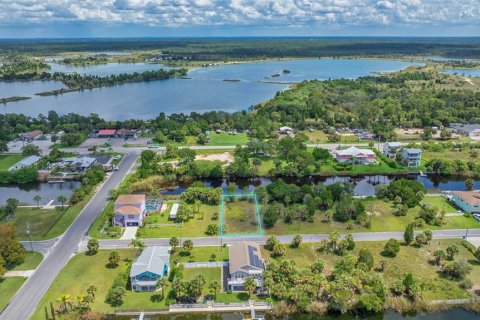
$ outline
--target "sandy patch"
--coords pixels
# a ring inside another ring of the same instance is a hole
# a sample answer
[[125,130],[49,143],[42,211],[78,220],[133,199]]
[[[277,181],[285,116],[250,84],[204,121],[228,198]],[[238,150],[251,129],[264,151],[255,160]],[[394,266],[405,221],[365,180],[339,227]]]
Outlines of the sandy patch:
[[227,163],[230,163],[234,161],[234,159],[232,155],[230,153],[226,152],[224,153],[218,154],[198,155],[197,155],[195,159],[198,160],[215,161],[219,161]]

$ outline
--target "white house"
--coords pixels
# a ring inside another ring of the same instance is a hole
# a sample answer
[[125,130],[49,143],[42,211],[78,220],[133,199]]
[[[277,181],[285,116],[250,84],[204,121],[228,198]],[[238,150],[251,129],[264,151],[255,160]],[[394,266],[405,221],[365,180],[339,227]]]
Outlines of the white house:
[[17,170],[34,165],[35,164],[41,159],[41,157],[34,155],[33,155],[23,159],[16,163],[7,170],[9,171],[13,171]]
[[347,162],[355,164],[369,164],[373,162],[376,158],[376,154],[372,150],[368,149],[360,149],[353,146],[346,149],[335,149],[332,153],[337,162],[343,163]]
[[421,149],[413,148],[404,148],[402,151],[402,156],[404,159],[407,166],[413,166],[415,167],[420,165],[421,161],[421,157],[422,151]]
[[155,291],[157,288],[157,282],[158,280],[167,276],[169,271],[170,260],[169,247],[152,246],[154,247],[147,247],[138,258],[136,262],[132,264],[130,271],[130,279],[132,291],[142,292],[149,291]]
[[391,158],[395,158],[396,154],[402,149],[403,145],[401,142],[386,142],[383,147],[383,154],[388,157]]
[[259,245],[255,243],[246,241],[232,245],[229,249],[229,269],[230,277],[228,280],[228,288],[232,291],[245,291],[243,284],[248,277],[253,278],[257,286],[261,290],[263,290],[263,272],[265,268],[265,263],[262,258]]
[[452,191],[452,202],[464,211],[468,213],[480,213],[480,193],[479,189],[474,191]]
[[122,226],[122,227],[131,226],[142,226],[143,219],[146,215],[146,203],[144,194],[132,194],[128,195],[120,195],[117,199],[114,204],[114,210],[115,214],[113,220],[113,225]]

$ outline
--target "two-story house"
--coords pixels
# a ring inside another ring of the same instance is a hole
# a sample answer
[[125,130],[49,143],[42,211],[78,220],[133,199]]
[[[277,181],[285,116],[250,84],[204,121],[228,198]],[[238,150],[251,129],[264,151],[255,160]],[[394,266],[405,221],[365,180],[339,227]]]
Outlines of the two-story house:
[[464,212],[471,213],[480,213],[480,190],[473,191],[452,191],[452,203],[453,201],[457,207],[461,208]]
[[158,280],[167,276],[170,268],[170,256],[168,247],[154,246],[152,247],[147,247],[138,258],[136,262],[132,264],[130,274],[131,290],[139,292],[146,291],[157,291],[157,282]]
[[386,142],[383,146],[383,154],[388,157],[391,158],[395,158],[397,153],[398,152],[402,149],[403,145],[401,142]]
[[245,291],[243,284],[247,278],[253,278],[256,283],[258,289],[263,290],[263,272],[265,268],[265,263],[262,258],[260,248],[258,244],[251,242],[247,242],[243,242],[232,245],[229,249],[229,269],[230,277],[228,280],[228,288],[232,291]]
[[114,212],[113,225],[125,227],[128,226],[142,226],[143,219],[147,213],[146,207],[145,194],[131,194],[127,195],[119,195],[114,204]]
[[373,162],[376,158],[376,154],[372,150],[368,149],[360,149],[353,146],[346,149],[335,149],[332,153],[336,161],[340,163],[348,162],[354,164],[369,164]]
[[415,166],[420,166],[422,150],[421,149],[413,148],[403,148],[402,151],[402,156],[407,166],[412,166],[417,167]]

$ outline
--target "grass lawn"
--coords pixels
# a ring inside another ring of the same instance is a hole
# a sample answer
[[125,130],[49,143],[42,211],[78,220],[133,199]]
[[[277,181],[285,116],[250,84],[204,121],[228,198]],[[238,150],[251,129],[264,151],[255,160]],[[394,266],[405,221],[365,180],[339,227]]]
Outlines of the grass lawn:
[[93,238],[100,239],[117,239],[121,237],[121,234],[111,235],[107,235],[104,231],[103,235],[101,232],[103,227],[105,226],[105,229],[109,227],[110,223],[106,223],[109,218],[113,215],[113,211],[114,203],[113,201],[109,201],[101,213],[94,222],[88,231],[88,235]]
[[219,154],[228,153],[233,156],[233,150],[221,149],[196,149],[195,151],[196,155],[204,155]]
[[206,295],[210,294],[208,287],[211,282],[216,281],[220,282],[221,284],[221,268],[219,267],[215,267],[211,268],[185,268],[183,274],[184,278],[182,278],[186,281],[189,281],[193,279],[197,276],[202,274],[206,281],[206,284],[202,291],[202,295]]
[[206,144],[212,146],[230,145],[235,146],[239,144],[242,145],[247,144],[249,140],[248,136],[244,133],[239,133],[235,135],[231,135],[227,133],[211,133],[210,136],[210,141]]
[[190,255],[187,255],[182,251],[181,246],[177,248],[177,251],[173,254],[172,254],[170,259],[172,263],[173,262],[183,263],[188,262],[209,262],[213,253],[216,257],[215,261],[228,261],[228,248],[224,248],[219,245],[214,247],[211,246],[207,247],[194,247],[190,253]]
[[476,158],[472,158],[469,151],[447,151],[437,152],[426,151],[422,152],[422,160],[426,161],[434,159],[449,160],[451,160],[455,159],[467,161],[472,160],[477,160]]
[[[169,220],[169,208],[164,213],[150,215],[146,220],[145,218],[146,226],[138,229],[137,236],[141,238],[169,238],[174,236],[179,237],[199,237],[206,236],[205,233],[209,224],[219,224],[218,220],[213,219],[214,214],[219,214],[221,208],[217,205],[202,205],[200,208],[200,213],[198,213],[191,219],[182,225]],[[162,226],[154,226],[157,224],[162,224]],[[203,211],[203,219],[201,213]]]
[[224,197],[224,227],[223,234],[257,234],[260,232],[259,228],[257,212],[256,211],[256,205],[254,201],[249,201],[256,199],[251,196],[244,199],[237,197]]
[[55,149],[68,148],[72,148],[80,146],[83,142],[87,140],[88,136],[86,133],[80,133],[80,139],[73,145],[68,145],[61,143],[61,140],[60,140],[56,143],[50,146],[50,149]]
[[217,160],[209,161],[211,160],[195,160],[195,162],[197,165],[199,170],[204,171],[210,171],[218,165],[222,166],[225,165],[226,162],[221,161]]
[[[10,277],[6,278],[0,279],[0,312],[6,307],[8,303],[26,280],[26,278],[22,277]],[[42,320],[46,317],[44,316]]]
[[31,270],[36,269],[43,259],[43,255],[39,252],[33,251],[34,252],[28,251],[27,250],[25,257],[25,261],[21,264],[17,266],[12,269],[14,271]]
[[376,159],[379,164],[363,165],[353,165],[349,166],[347,170],[339,170],[335,168],[335,160],[328,161],[325,165],[320,168],[320,173],[337,174],[368,174],[372,175],[377,174],[391,174],[406,173],[416,171],[422,168],[412,167],[406,167],[392,168],[378,158]]
[[[480,282],[480,265],[470,252],[461,245],[461,240],[457,239],[450,239],[446,240],[433,240],[430,245],[420,248],[402,246],[398,255],[394,258],[388,258],[384,257],[380,254],[386,242],[357,242],[352,254],[358,254],[359,250],[363,248],[370,250],[374,257],[375,266],[382,260],[386,262],[386,266],[385,270],[382,274],[388,289],[396,280],[401,279],[408,273],[412,273],[418,284],[420,285],[423,299],[428,300],[436,300],[462,298],[470,298],[472,294],[468,291],[460,288],[457,282],[448,279],[442,276],[439,272],[439,268],[429,263],[432,258],[432,254],[438,247],[444,250],[451,244],[456,244],[459,249],[459,254],[456,259],[465,259],[473,267],[469,277],[477,287]],[[286,253],[283,258],[295,260],[298,266],[302,267],[306,267],[319,258],[325,261],[325,269],[324,273],[327,275],[333,271],[335,262],[342,257],[332,254],[322,253],[317,250],[319,244],[304,244],[298,249],[294,249],[288,248]],[[268,251],[262,249],[262,253],[267,262],[273,260]]]
[[6,171],[12,166],[16,163],[25,158],[23,155],[19,154],[10,154],[8,155],[0,155],[0,171]]
[[307,130],[304,130],[299,132],[305,134],[308,138],[310,143],[327,143],[328,141],[328,135],[321,130],[315,130],[312,132],[311,132]]
[[447,213],[454,213],[458,211],[458,208],[457,208],[449,201],[445,198],[440,196],[441,197],[427,197],[429,196],[425,197],[424,198],[421,203],[424,204],[428,204],[439,209],[441,213],[443,209]]

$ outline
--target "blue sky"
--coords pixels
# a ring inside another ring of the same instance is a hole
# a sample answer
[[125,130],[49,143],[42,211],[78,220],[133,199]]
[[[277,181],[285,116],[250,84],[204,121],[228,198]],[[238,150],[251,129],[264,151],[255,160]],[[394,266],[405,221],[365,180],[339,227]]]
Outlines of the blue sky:
[[423,36],[480,36],[480,0],[279,0],[0,0],[0,38],[91,37],[125,37],[224,36]]

